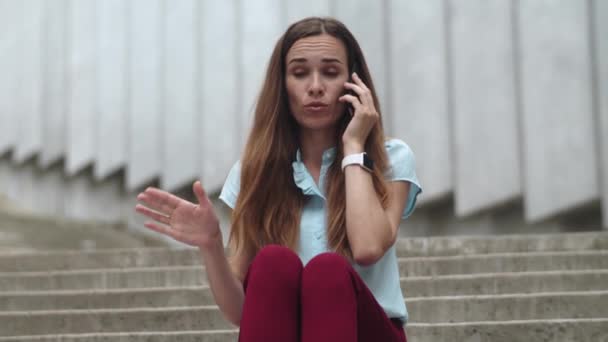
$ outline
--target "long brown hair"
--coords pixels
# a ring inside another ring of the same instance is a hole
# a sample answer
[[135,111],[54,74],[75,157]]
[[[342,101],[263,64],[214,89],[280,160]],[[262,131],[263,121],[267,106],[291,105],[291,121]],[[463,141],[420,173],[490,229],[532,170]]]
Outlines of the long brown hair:
[[[306,197],[294,182],[292,166],[298,147],[298,125],[290,112],[285,81],[286,68],[285,58],[289,49],[298,39],[327,33],[342,41],[346,48],[349,66],[349,74],[355,71],[371,91],[376,109],[380,113],[380,106],[367,65],[359,45],[349,30],[340,21],[330,18],[309,17],[292,24],[276,43],[268,66],[264,82],[256,104],[253,125],[241,160],[240,191],[231,219],[232,227],[229,239],[237,250],[232,252],[249,251],[256,253],[266,244],[279,244],[295,250],[299,235],[300,216]],[[343,156],[341,137],[350,121],[350,115],[345,114],[337,126],[335,158],[328,170],[325,193],[327,200],[327,235],[329,248],[352,261],[352,254],[346,232],[345,217],[345,180],[341,168]],[[383,177],[388,163],[384,143],[384,136],[381,118],[372,129],[365,144],[365,150],[374,161],[373,185],[383,207],[387,207],[389,201],[387,187]]]

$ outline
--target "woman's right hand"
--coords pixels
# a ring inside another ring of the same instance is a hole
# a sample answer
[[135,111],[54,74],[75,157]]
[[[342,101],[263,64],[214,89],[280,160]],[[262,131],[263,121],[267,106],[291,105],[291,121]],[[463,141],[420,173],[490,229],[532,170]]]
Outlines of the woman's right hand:
[[205,248],[222,239],[219,222],[212,205],[205,193],[200,182],[196,181],[193,185],[193,190],[198,200],[198,205],[156,188],[150,187],[137,196],[137,200],[144,204],[136,204],[135,210],[153,220],[145,223],[145,227],[168,236],[183,243],[201,248]]

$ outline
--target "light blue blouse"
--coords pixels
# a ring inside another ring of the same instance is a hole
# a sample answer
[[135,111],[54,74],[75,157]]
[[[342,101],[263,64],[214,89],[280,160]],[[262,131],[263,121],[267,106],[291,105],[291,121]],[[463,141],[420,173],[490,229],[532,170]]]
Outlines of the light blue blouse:
[[[292,164],[294,181],[304,194],[310,196],[301,213],[299,247],[298,254],[305,266],[315,256],[329,250],[326,234],[326,212],[324,191],[325,187],[325,175],[335,156],[335,146],[323,153],[318,187],[301,160],[301,153],[297,151],[296,159]],[[353,267],[364,281],[388,316],[392,318],[399,318],[405,323],[408,319],[408,315],[400,284],[397,258],[394,244],[379,261],[369,266],[362,266],[355,263]],[[388,181],[405,181],[411,183],[406,206],[401,219],[406,219],[414,211],[416,200],[422,189],[415,172],[415,158],[413,152],[406,143],[398,139],[391,139],[384,142],[389,159],[390,167],[385,176]],[[237,161],[230,171],[221,192],[220,197],[229,207],[234,208],[240,187],[240,161]]]

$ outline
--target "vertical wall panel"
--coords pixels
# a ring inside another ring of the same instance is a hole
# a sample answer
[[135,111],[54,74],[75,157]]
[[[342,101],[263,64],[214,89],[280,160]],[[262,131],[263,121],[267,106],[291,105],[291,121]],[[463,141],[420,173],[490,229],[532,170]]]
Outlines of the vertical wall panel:
[[152,180],[160,175],[162,154],[163,138],[161,127],[163,101],[162,68],[164,22],[162,14],[162,0],[134,0],[128,2],[129,24],[129,43],[130,47],[129,60],[129,107],[127,111],[129,116],[128,133],[128,164],[126,176],[126,183],[127,189],[132,190]]
[[64,215],[70,218],[88,220],[97,220],[107,222],[115,222],[124,219],[124,203],[126,200],[121,188],[121,183],[117,177],[112,177],[102,182],[97,182],[93,180],[92,172],[86,171],[65,180],[64,189]]
[[51,168],[43,170],[39,169],[34,161],[30,161],[20,165],[15,165],[15,176],[13,180],[16,190],[14,194],[15,202],[21,207],[27,210],[41,214],[57,215],[63,211],[63,201],[61,200],[63,196],[64,184],[61,165],[56,165]]
[[454,160],[455,174],[455,211],[457,215],[465,215],[512,199],[521,193],[520,167],[518,135],[518,115],[516,107],[511,12],[512,0],[452,0],[450,4],[451,12],[451,44],[452,68]]
[[96,59],[98,55],[96,34],[95,30],[97,18],[95,10],[95,2],[72,0],[70,4],[70,46],[69,85],[68,83],[69,99],[67,143],[66,170],[68,174],[73,175],[93,161],[95,153],[96,139],[97,102],[96,71]]
[[63,168],[60,164],[56,164],[51,167],[43,170],[36,167],[34,169],[32,182],[33,182],[33,195],[32,206],[29,208],[33,211],[39,212],[47,215],[56,216],[64,212],[64,204],[63,200],[64,195],[65,179],[63,175]]
[[245,145],[253,120],[253,114],[255,106],[265,75],[272,51],[283,30],[282,23],[281,0],[264,0],[256,1],[240,0],[241,25],[241,64],[240,69],[242,73],[241,78],[243,93],[240,110],[241,130],[239,146],[239,151]]
[[0,62],[0,76],[0,114],[0,156],[12,149],[16,142],[18,115],[16,111],[17,105],[17,81],[19,73],[18,70],[18,55],[17,55],[19,40],[18,26],[20,25],[20,19],[18,15],[21,3],[10,0],[0,0]]
[[598,167],[593,124],[587,7],[587,1],[519,1],[519,15],[521,51],[522,113],[524,148],[525,206],[527,220],[538,220],[598,198]]
[[98,101],[98,115],[96,157],[94,168],[96,178],[101,179],[125,165],[126,157],[126,147],[127,117],[126,113],[127,99],[127,61],[128,55],[127,34],[127,2],[122,0],[105,0],[96,2],[98,20],[97,25],[98,48],[99,54],[96,62]]
[[11,163],[8,157],[0,156],[0,202],[2,199],[6,199],[10,201],[10,198],[8,192],[8,188],[10,183],[13,179],[11,172],[10,174]]
[[417,171],[425,191],[420,203],[444,196],[452,190],[452,174],[453,170],[450,159],[450,142],[445,47],[444,8],[442,0],[421,0],[407,1],[391,0],[389,8],[391,27],[391,66],[392,110],[393,136],[404,140],[412,149],[416,157]]
[[383,116],[389,117],[391,111],[387,100],[386,72],[387,74],[385,59],[387,48],[385,45],[385,30],[384,25],[385,21],[383,9],[383,1],[349,0],[335,0],[332,15],[344,23],[354,35],[358,42],[364,54],[374,85],[380,104],[380,109]]
[[161,183],[163,188],[172,189],[185,185],[197,177],[199,173],[200,157],[198,124],[197,117],[199,113],[195,96],[199,94],[197,87],[197,57],[198,29],[197,2],[193,0],[165,1],[166,28],[165,35],[165,51],[166,57],[164,80],[165,103],[163,117],[164,139]]
[[603,224],[604,228],[608,229],[608,38],[608,2],[603,0],[594,0],[591,14],[593,18],[594,27],[595,51],[594,59],[596,63],[595,68],[596,85],[597,87],[595,91],[597,108],[598,126],[599,139],[598,139],[601,162],[599,169],[600,171],[600,180],[602,183],[602,208]]
[[22,162],[37,153],[41,147],[42,110],[42,52],[43,40],[42,29],[44,10],[44,0],[22,0],[21,5],[21,12],[17,15],[21,18],[18,51],[19,55],[18,70],[19,76],[17,97],[18,131],[17,144],[13,158],[17,163]]
[[204,188],[209,192],[216,191],[220,189],[233,163],[239,158],[238,154],[239,120],[237,92],[237,70],[234,66],[238,61],[237,49],[236,0],[219,2],[211,1],[201,2],[201,57],[198,61],[202,70],[202,86],[199,95],[201,110],[199,114],[201,126],[198,132],[198,141],[201,145],[201,177]]
[[69,9],[67,0],[58,0],[53,2],[45,1],[45,15],[46,19],[44,25],[44,70],[43,100],[44,106],[42,110],[42,145],[38,161],[40,167],[45,168],[62,157],[66,150],[66,113],[68,109],[67,104],[67,76],[68,66],[67,44]]
[[311,16],[328,16],[330,11],[329,0],[318,0],[306,1],[290,0],[286,2],[286,20],[287,26],[298,20]]

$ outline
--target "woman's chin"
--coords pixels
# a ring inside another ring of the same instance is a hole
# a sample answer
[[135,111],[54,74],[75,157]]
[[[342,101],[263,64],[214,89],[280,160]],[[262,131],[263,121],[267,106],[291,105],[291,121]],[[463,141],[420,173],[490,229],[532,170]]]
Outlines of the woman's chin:
[[326,130],[335,127],[337,119],[328,115],[324,117],[314,116],[306,117],[302,120],[298,122],[300,127],[307,130]]

